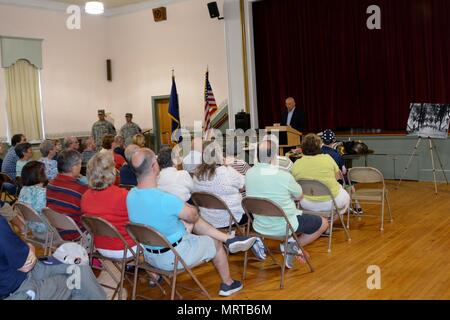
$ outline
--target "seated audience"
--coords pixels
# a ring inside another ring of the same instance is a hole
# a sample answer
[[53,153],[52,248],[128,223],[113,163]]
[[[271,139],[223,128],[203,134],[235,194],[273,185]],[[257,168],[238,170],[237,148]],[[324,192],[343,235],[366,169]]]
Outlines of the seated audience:
[[336,163],[338,167],[341,171],[343,175],[346,175],[347,170],[345,166],[345,163],[342,157],[337,150],[332,147],[332,146],[336,141],[335,137],[335,133],[332,130],[328,129],[322,133],[322,137],[321,137],[323,144],[321,148],[321,152],[324,154],[327,154],[331,156]]
[[120,169],[120,183],[123,185],[136,186],[137,184],[137,179],[135,174],[132,169],[130,164],[131,162],[131,157],[135,151],[140,149],[139,145],[131,144],[126,147],[125,152],[125,156],[127,163],[124,164]]
[[[341,177],[341,173],[335,161],[327,154],[322,154],[321,149],[321,138],[315,134],[308,134],[303,139],[302,146],[303,156],[295,162],[292,170],[292,174],[296,180],[303,179],[308,179],[320,181],[329,188],[339,209],[341,214],[346,212],[350,203],[350,196],[337,181]],[[331,209],[332,205],[332,201],[329,196],[305,196],[300,203],[303,208],[312,211],[327,211]]]
[[15,150],[15,151],[19,159],[16,164],[16,177],[20,177],[22,172],[22,168],[31,160],[33,156],[33,152],[31,144],[27,143],[23,143],[16,145]]
[[[56,156],[59,155],[62,150],[62,144],[60,140],[58,139],[57,139],[53,142],[55,142],[56,154]],[[56,157],[55,158],[56,160]]]
[[51,180],[55,178],[58,173],[57,166],[57,161],[55,160],[56,152],[57,154],[56,147],[54,141],[50,140],[45,140],[41,143],[40,147],[40,151],[43,157],[39,160],[45,165],[45,172],[48,179],[49,180]]
[[79,271],[80,279],[79,286],[70,287],[67,284],[72,273],[67,271],[68,265],[62,263],[49,265],[37,259],[34,246],[26,243],[17,236],[10,227],[4,218],[0,217],[0,265],[0,300],[4,299],[19,300],[103,300],[106,298],[104,290],[98,283],[89,265],[79,265]]
[[[46,207],[46,186],[48,182],[45,172],[45,166],[42,162],[36,161],[29,161],[23,168],[21,177],[23,185],[18,198],[19,201],[28,205],[32,208],[40,215],[42,214],[42,209]],[[35,236],[44,239],[48,231],[48,227],[45,223],[35,222],[27,222],[28,227],[30,228]]]
[[[240,190],[243,190],[245,186],[245,177],[230,166],[223,166],[223,160],[222,151],[219,145],[214,142],[209,144],[205,144],[203,160],[203,163],[196,168],[193,179],[194,183],[193,192],[206,192],[211,193],[217,196],[225,202],[238,222],[242,223],[246,223],[246,216],[241,205],[242,197]],[[230,218],[228,212],[224,210],[217,210],[200,208],[201,217],[216,228],[221,228],[228,227],[230,223]],[[214,153],[213,157],[210,153]]]
[[[11,146],[4,157],[1,169],[2,172],[7,174],[12,180],[15,180],[16,176],[16,166],[17,162],[19,159],[15,151],[16,144],[17,145],[22,143],[26,143],[27,141],[26,137],[22,134],[17,134],[12,137],[11,142]],[[11,193],[15,193],[15,190],[14,192]]]
[[182,161],[183,169],[187,171],[188,171],[192,176],[198,166],[202,163],[202,157],[203,151],[202,147],[203,145],[203,141],[201,137],[195,137],[191,142],[191,149],[188,154],[184,157]]
[[[256,238],[235,237],[219,231],[211,226],[200,217],[196,208],[184,202],[175,196],[157,189],[157,178],[159,174],[159,166],[154,153],[149,149],[144,148],[136,151],[132,156],[131,163],[138,179],[138,186],[130,191],[127,198],[127,205],[130,221],[152,227],[162,233],[176,247],[177,251],[190,267],[200,262],[212,260],[222,280],[219,295],[228,296],[242,289],[242,284],[238,281],[231,278],[226,254],[223,243],[227,245],[230,253],[248,250],[255,242]],[[166,248],[146,247],[144,251],[145,259],[152,265],[158,268],[169,271],[173,270],[175,257],[172,251]],[[181,268],[181,264],[175,267]]]
[[145,136],[143,134],[139,133],[139,134],[134,135],[132,139],[132,143],[137,145],[142,148],[145,147]]
[[[115,166],[112,154],[111,152],[95,154],[88,163],[87,170],[87,178],[90,189],[83,194],[81,202],[81,209],[83,214],[100,217],[111,223],[117,229],[127,242],[134,252],[138,249],[124,227],[129,223],[126,201],[128,190],[115,186],[114,183],[116,178],[115,171]],[[124,255],[125,245],[118,239],[114,239],[107,237],[94,237],[94,244],[97,250],[103,255],[110,258],[122,259]],[[110,270],[114,271],[117,278],[120,278],[120,273],[112,264]],[[133,253],[127,250],[126,257],[132,257]],[[104,273],[101,277],[103,283],[108,275]],[[111,284],[112,277],[107,282]]]
[[225,164],[232,167],[233,168],[242,175],[245,176],[246,172],[251,168],[249,164],[245,161],[241,159],[238,158],[239,154],[238,145],[238,143],[232,143],[229,147],[227,144],[227,156],[225,160]]
[[191,194],[193,190],[193,182],[192,178],[188,172],[184,170],[177,170],[172,160],[172,148],[166,147],[161,149],[158,155],[157,160],[161,171],[158,180],[158,188],[163,191],[170,193],[179,197],[182,201],[187,202],[191,198]]
[[119,135],[117,135],[114,137],[114,141],[112,145],[112,149],[114,153],[119,155],[125,158],[125,152],[124,154],[125,148],[125,141],[123,137]]
[[[50,181],[47,187],[47,206],[57,212],[63,214],[70,216],[81,228],[82,226],[80,220],[82,214],[81,207],[81,199],[83,194],[87,191],[88,187],[78,180],[80,174],[82,158],[79,152],[72,150],[64,150],[57,159],[59,173],[54,180]],[[78,237],[77,232],[63,231],[60,233],[64,240],[72,240]]]
[[112,153],[114,157],[115,167],[117,170],[121,170],[120,169],[126,161],[125,160],[122,156],[118,154],[113,152],[114,135],[108,134],[103,137],[102,144],[102,148],[99,153],[109,152],[108,151]]
[[79,151],[79,148],[80,146],[78,138],[74,136],[70,136],[72,137],[65,137],[63,142],[64,148],[64,150],[70,150]]
[[[280,169],[275,165],[277,161],[276,156],[278,152],[278,146],[268,139],[259,145],[258,151],[259,162],[246,173],[245,180],[246,192],[248,197],[256,197],[271,200],[280,206],[284,211],[297,234],[302,234],[299,238],[300,244],[304,246],[316,240],[328,227],[327,219],[313,215],[302,214],[302,211],[297,209],[295,201],[302,199],[302,189],[290,173]],[[286,231],[286,223],[284,218],[259,216],[255,211],[254,214],[253,228],[258,232],[268,235],[279,236],[285,235]],[[295,242],[290,241],[288,244],[287,252],[292,253],[287,256],[286,267],[291,268],[293,267],[294,256],[292,254],[299,254],[298,258],[302,261],[305,261]]]
[[96,153],[97,146],[93,137],[87,137],[83,142],[82,162],[82,166],[86,166],[88,162]]

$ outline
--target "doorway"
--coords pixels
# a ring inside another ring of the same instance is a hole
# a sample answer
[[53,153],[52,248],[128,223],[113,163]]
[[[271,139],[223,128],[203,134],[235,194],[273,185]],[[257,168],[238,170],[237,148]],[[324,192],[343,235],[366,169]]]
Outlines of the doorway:
[[171,117],[170,117],[168,112],[169,106],[170,95],[163,96],[158,96],[152,97],[152,105],[153,125],[155,137],[155,152],[159,152],[162,145],[171,145],[172,123]]

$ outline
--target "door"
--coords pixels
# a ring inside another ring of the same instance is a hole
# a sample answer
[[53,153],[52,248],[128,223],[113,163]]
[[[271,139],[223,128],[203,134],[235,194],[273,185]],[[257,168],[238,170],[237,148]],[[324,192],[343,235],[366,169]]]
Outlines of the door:
[[170,96],[160,96],[152,98],[153,116],[153,125],[155,137],[155,152],[159,152],[161,145],[171,145],[171,133],[172,121],[170,117],[168,112],[169,106],[169,100]]
[[156,100],[156,106],[158,109],[158,118],[160,127],[159,138],[161,145],[170,145],[171,135],[171,128],[172,122],[168,112],[169,104],[169,99],[164,99],[160,100]]

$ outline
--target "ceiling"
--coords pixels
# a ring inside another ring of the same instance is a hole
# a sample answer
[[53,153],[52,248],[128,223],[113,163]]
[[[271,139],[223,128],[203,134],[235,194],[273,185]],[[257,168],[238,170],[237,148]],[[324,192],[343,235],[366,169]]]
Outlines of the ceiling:
[[[148,2],[148,0],[97,0],[95,1],[100,1],[104,3],[105,9],[110,9],[128,5],[144,2]],[[88,1],[86,0],[53,0],[53,1],[61,3],[73,4],[83,6]]]

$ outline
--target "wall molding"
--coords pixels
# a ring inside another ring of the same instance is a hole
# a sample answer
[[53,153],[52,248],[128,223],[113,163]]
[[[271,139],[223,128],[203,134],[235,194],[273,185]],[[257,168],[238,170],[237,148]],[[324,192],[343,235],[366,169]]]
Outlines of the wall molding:
[[[188,0],[149,0],[144,2],[128,5],[110,9],[106,9],[104,14],[99,17],[110,17],[114,16],[127,14],[135,12],[172,4]],[[0,4],[8,5],[25,7],[29,7],[39,9],[56,11],[65,12],[70,3],[62,3],[50,0],[0,0]]]

